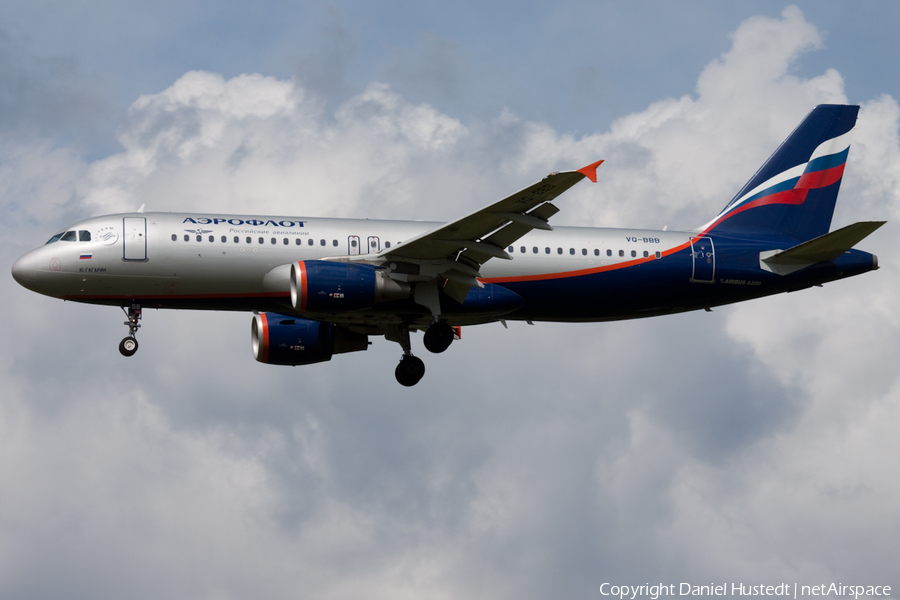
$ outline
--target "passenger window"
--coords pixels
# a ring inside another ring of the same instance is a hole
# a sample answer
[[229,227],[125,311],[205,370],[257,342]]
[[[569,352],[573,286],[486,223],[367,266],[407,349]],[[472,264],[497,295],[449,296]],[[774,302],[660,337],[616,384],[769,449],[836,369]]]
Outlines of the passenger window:
[[570,255],[574,255],[575,254],[575,250],[574,248],[570,248]]
[[636,251],[634,250],[632,250],[631,253],[631,257],[636,257],[637,255]]
[[625,256],[624,250],[619,250],[618,254],[620,258]]
[[288,238],[283,238],[283,244],[285,245],[289,245],[289,241]]
[[172,241],[177,241],[177,236],[176,234],[172,234],[171,237]]
[[582,249],[582,255],[586,256],[587,254],[587,249]]
[[261,245],[265,244],[264,243],[264,239],[263,237],[259,237],[258,239],[258,243]]
[[202,242],[202,236],[198,234],[197,236],[196,234],[196,241],[198,242]]
[[213,235],[209,235],[209,242],[214,242],[214,238],[215,239]]
[[234,236],[233,240],[235,244],[239,243],[239,238],[238,236]]
[[300,246],[302,241],[299,237],[295,239],[295,245]]
[[549,247],[545,247],[545,254],[550,254],[551,251]]
[[247,236],[249,237],[246,237],[246,244],[248,244],[248,245],[252,243],[251,237]]
[[521,246],[520,248],[520,252],[524,254],[525,252],[526,254],[526,248],[525,246]]
[[91,235],[89,231],[81,230],[78,233],[79,237],[79,241],[84,242],[90,242],[91,240]]
[[385,243],[385,247],[388,248],[392,247],[391,246],[391,242],[387,241]]
[[599,248],[594,250],[594,255],[597,256],[601,255],[600,254]]
[[76,232],[74,231],[68,231],[64,233],[60,239],[60,241],[76,241]]
[[223,235],[222,237],[221,235],[221,241],[222,243],[226,243],[227,241],[227,237]]
[[514,247],[513,246],[509,246],[508,248],[508,252],[511,253],[515,252],[514,251]]
[[608,248],[606,253],[608,257],[611,257],[612,255],[612,250]]
[[649,256],[649,252],[647,251],[643,251],[643,256],[644,258],[648,258]]
[[325,246],[326,245],[326,241],[327,240],[323,239],[319,241],[321,246]]
[[655,251],[655,256],[657,259],[661,258],[661,254],[658,250],[656,253]]
[[308,245],[311,246],[315,245],[314,244],[314,240],[310,238],[308,241]]
[[275,237],[272,237],[271,240],[271,244],[274,245],[278,242],[277,241]]
[[191,239],[190,238],[188,234],[185,234],[184,237],[184,241],[187,242]]
[[533,253],[536,254],[539,252],[538,247],[533,247]]
[[333,246],[336,247],[338,246],[338,240],[334,239],[336,240],[333,240]]

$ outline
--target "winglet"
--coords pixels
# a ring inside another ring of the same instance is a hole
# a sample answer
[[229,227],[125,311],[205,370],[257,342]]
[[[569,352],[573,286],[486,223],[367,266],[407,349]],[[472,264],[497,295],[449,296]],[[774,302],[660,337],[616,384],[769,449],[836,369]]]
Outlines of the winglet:
[[601,160],[575,171],[584,175],[593,182],[596,183],[597,179],[596,170],[599,165],[605,161]]

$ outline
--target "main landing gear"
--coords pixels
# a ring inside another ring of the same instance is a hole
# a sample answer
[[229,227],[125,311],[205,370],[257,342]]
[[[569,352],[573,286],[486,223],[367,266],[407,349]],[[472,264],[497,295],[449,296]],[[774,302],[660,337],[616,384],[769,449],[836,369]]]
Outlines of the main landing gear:
[[119,347],[120,353],[124,356],[129,357],[136,353],[138,347],[138,343],[135,337],[137,331],[141,326],[139,322],[142,317],[142,310],[140,304],[133,304],[126,310],[124,306],[122,308],[126,315],[128,320],[123,323],[129,327],[129,335],[121,340]]
[[423,340],[426,349],[433,353],[443,353],[450,345],[454,339],[454,332],[452,327],[445,321],[435,321],[428,329],[424,335]]
[[395,377],[400,384],[406,387],[410,387],[418,383],[424,375],[425,369],[424,363],[418,358],[412,355],[408,326],[404,325],[390,326],[385,333],[385,338],[390,341],[394,341],[400,344],[403,351],[403,355],[400,362],[395,369]]
[[[392,326],[385,334],[386,339],[398,342],[403,350],[403,355],[395,370],[395,377],[400,384],[407,387],[415,386],[422,378],[425,372],[425,366],[422,360],[412,354],[408,326]],[[454,340],[454,330],[447,322],[436,320],[425,333],[423,341],[426,348],[433,353],[440,353],[446,350]]]
[[395,370],[395,377],[400,384],[407,387],[413,386],[419,382],[424,375],[425,371],[425,366],[422,360],[410,354],[405,353],[401,359]]

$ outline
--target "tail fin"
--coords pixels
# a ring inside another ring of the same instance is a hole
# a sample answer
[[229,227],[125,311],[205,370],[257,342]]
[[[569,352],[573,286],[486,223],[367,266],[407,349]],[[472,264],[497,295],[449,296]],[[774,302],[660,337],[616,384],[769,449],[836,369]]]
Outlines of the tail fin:
[[820,105],[815,107],[714,220],[700,230],[728,235],[748,235],[792,238],[801,242],[825,235],[829,229],[849,149],[851,133],[855,125],[859,107],[844,105]]

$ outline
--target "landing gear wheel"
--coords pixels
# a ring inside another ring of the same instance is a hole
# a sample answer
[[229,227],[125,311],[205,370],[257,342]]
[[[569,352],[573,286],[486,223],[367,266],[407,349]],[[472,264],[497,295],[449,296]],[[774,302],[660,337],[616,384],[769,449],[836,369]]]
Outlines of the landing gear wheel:
[[129,329],[129,335],[122,340],[119,345],[119,350],[122,355],[128,357],[134,355],[138,348],[138,343],[135,337],[136,333],[141,326],[139,322],[142,316],[142,306],[138,303],[133,303],[126,309],[123,305],[122,309],[126,314],[128,320],[124,323]]
[[132,356],[137,351],[138,347],[138,343],[136,339],[131,336],[123,338],[119,345],[119,350],[122,355],[128,357]]
[[423,338],[423,342],[426,349],[433,353],[440,353],[445,351],[454,340],[454,335],[453,328],[445,321],[439,321],[432,324],[425,333]]
[[402,385],[408,387],[413,386],[419,382],[423,376],[425,371],[425,367],[422,360],[412,355],[406,355],[401,360],[395,370],[395,375],[398,382]]

